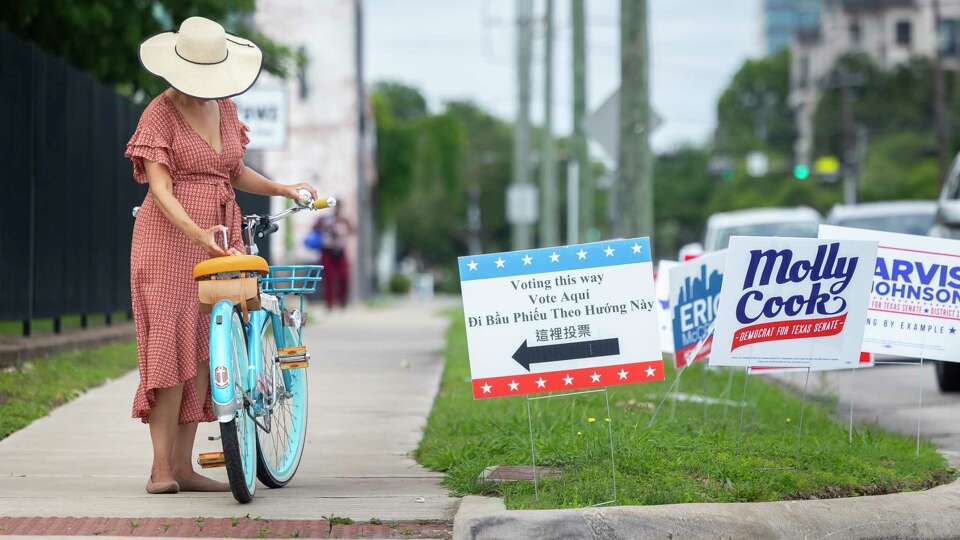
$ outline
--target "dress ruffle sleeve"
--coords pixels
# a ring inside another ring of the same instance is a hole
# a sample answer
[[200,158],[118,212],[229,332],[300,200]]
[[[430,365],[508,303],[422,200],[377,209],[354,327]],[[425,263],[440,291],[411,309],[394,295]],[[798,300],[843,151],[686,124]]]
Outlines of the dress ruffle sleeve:
[[249,127],[241,121],[237,120],[240,146],[241,146],[240,158],[230,172],[231,179],[236,179],[242,172],[245,165],[243,159],[245,155],[246,148],[250,141],[248,134]]
[[127,144],[124,156],[133,162],[133,177],[139,184],[147,183],[144,160],[152,161],[163,165],[173,172],[174,168],[172,156],[172,134],[168,123],[169,119],[162,117],[162,111],[152,105],[144,112],[133,135]]

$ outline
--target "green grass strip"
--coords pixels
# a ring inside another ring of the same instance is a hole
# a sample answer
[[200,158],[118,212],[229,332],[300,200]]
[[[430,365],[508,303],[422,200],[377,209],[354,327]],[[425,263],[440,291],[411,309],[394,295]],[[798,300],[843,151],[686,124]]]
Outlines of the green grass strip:
[[[665,382],[610,387],[610,394],[617,465],[618,504],[640,505],[674,503],[756,501],[840,497],[923,489],[952,480],[954,474],[932,444],[924,440],[919,458],[915,454],[915,439],[872,426],[859,426],[852,444],[848,442],[847,422],[830,414],[835,404],[806,401],[803,437],[798,447],[797,428],[801,406],[799,397],[762,377],[750,377],[741,436],[739,429],[739,406],[667,401],[652,429],[646,426],[676,372],[669,367]],[[532,402],[538,464],[560,468],[561,478],[541,482],[540,500],[536,502],[530,482],[495,484],[477,481],[483,468],[496,464],[521,465],[530,463],[530,445],[525,398],[504,398],[475,401],[472,397],[462,310],[451,314],[442,385],[415,457],[426,467],[447,473],[446,484],[453,494],[503,494],[508,508],[548,508],[588,506],[609,500],[612,492],[605,407],[602,393]],[[720,398],[728,384],[729,371],[696,366],[683,373],[679,393]],[[734,372],[730,399],[739,403],[745,379],[741,369]],[[811,375],[811,387],[818,375]]]
[[97,386],[110,379],[137,367],[136,345],[133,340],[87,350],[60,354],[27,362],[17,367],[0,371],[0,440],[25,427],[35,420],[48,414],[52,409],[73,399],[89,388]]

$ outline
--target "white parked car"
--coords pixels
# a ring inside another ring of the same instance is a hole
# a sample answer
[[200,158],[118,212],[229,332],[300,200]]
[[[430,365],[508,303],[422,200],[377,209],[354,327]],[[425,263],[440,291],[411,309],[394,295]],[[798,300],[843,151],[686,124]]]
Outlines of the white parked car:
[[864,203],[853,205],[836,205],[832,208],[827,217],[827,223],[832,225],[918,235],[927,235],[934,223],[937,210],[937,203],[933,201],[913,200],[904,200],[900,201],[891,201]]
[[808,207],[796,207],[792,208],[759,208],[719,213],[711,215],[707,220],[704,247],[705,252],[716,251],[727,247],[731,236],[766,236],[789,237],[816,237],[823,217],[815,210]]
[[[938,200],[934,226],[929,231],[929,236],[954,239],[960,239],[960,153],[955,158],[942,189]],[[939,388],[943,392],[960,392],[960,362],[936,362],[936,371]]]

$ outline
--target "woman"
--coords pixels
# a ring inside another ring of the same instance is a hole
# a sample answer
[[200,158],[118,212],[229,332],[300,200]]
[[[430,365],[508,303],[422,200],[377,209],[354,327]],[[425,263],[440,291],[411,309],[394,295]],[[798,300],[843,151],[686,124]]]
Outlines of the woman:
[[[250,88],[259,75],[262,58],[259,48],[248,40],[227,34],[218,23],[194,16],[182,22],[179,31],[152,36],[140,45],[140,61],[148,71],[161,77],[171,86],[148,104],[126,149],[125,156],[132,160],[135,180],[150,187],[135,221],[131,252],[131,299],[137,333],[140,382],[133,404],[133,416],[148,424],[154,452],[151,473],[145,490],[150,493],[175,493],[179,491],[229,491],[229,485],[198,475],[192,467],[192,453],[198,422],[215,420],[210,399],[208,357],[209,315],[200,315],[197,305],[197,287],[190,274],[194,265],[206,258],[242,253],[241,214],[235,200],[234,188],[261,195],[297,198],[298,187],[317,194],[309,184],[283,185],[271,181],[244,165],[242,160],[248,140],[245,125],[239,121],[235,105],[228,98]],[[228,235],[228,245],[219,244],[224,232]]]

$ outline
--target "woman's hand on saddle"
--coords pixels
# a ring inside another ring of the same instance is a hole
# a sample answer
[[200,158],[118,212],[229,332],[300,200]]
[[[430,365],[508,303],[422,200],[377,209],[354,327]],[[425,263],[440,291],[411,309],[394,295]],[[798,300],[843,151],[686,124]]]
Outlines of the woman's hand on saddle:
[[282,185],[282,190],[281,195],[293,200],[300,200],[300,195],[297,190],[304,189],[310,192],[312,197],[317,200],[318,196],[318,192],[313,186],[305,182],[288,185]]
[[[221,245],[221,239],[228,228],[223,225],[216,225],[206,229],[199,229],[194,238],[192,238],[193,242],[204,249],[210,257],[226,256],[228,253]],[[235,248],[229,248],[230,254],[239,254]]]

